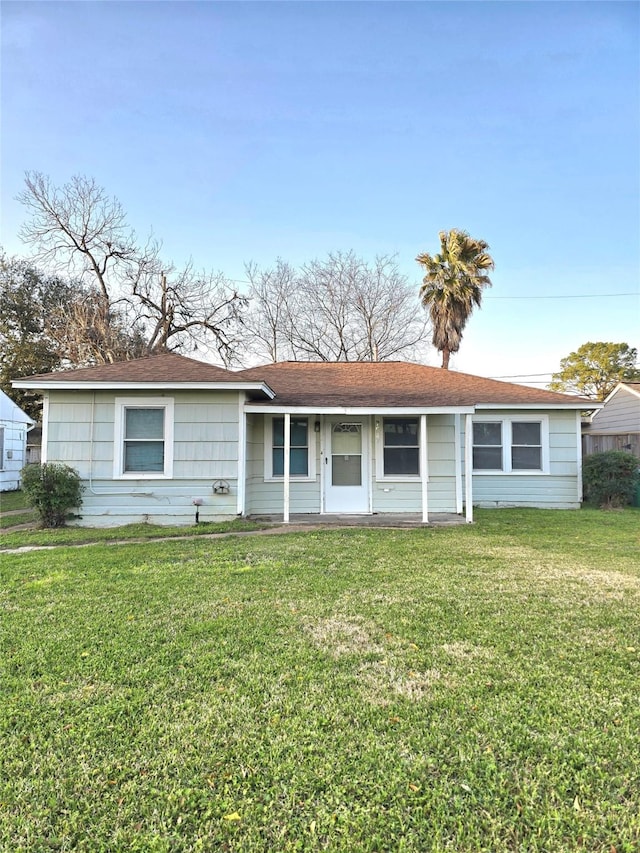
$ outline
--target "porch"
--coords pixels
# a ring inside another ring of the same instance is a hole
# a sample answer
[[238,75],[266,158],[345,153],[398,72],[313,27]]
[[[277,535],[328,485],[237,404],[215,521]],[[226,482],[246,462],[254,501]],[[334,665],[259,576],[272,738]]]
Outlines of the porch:
[[[290,513],[288,523],[293,527],[366,527],[395,528],[434,527],[462,525],[467,523],[465,516],[453,513],[430,513],[428,522],[424,522],[421,513],[386,513],[364,514],[342,514]],[[279,514],[257,514],[248,516],[249,520],[263,523],[276,524],[284,524],[283,513]]]

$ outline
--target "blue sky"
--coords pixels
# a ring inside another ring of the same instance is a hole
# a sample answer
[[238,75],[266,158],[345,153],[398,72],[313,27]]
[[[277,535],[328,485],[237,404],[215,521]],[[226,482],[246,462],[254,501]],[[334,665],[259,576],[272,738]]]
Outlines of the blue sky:
[[341,248],[366,257],[397,253],[400,267],[418,287],[421,277],[415,254],[438,250],[438,231],[456,226],[488,241],[495,260],[494,286],[470,321],[453,368],[490,376],[525,376],[557,370],[561,358],[588,340],[624,341],[640,347],[640,4],[623,2],[320,2],[53,2],[2,2],[2,243],[10,254],[26,254],[16,235],[24,214],[16,200],[26,169],[42,171],[61,184],[77,173],[93,177],[121,201],[138,233],[161,236],[167,257],[221,270],[231,278],[243,280],[245,261],[267,266],[280,256],[296,264]]

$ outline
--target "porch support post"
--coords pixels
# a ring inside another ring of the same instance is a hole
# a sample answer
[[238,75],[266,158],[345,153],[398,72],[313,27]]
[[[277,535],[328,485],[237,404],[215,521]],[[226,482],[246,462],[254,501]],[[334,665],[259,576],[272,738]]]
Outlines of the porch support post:
[[[43,397],[42,427],[41,444],[41,464],[44,464],[48,462],[48,445],[49,423],[49,413],[50,403],[49,392],[44,392]],[[92,439],[91,451],[93,454],[93,437]]]
[[464,455],[465,471],[465,515],[467,523],[473,523],[473,499],[472,476],[473,466],[472,462],[473,456],[473,422],[471,413],[465,416],[465,451]]
[[238,424],[238,459],[237,482],[237,515],[241,516],[245,516],[246,469],[246,442],[247,428],[246,430],[247,417],[244,407],[246,396],[245,392],[239,392],[239,399]]
[[427,450],[427,416],[423,413],[420,417],[420,462],[422,505],[422,523],[428,523],[428,476],[427,461],[428,457]]
[[577,499],[580,504],[583,500],[583,481],[582,474],[583,452],[582,443],[581,420],[581,411],[576,411],[576,431],[577,445],[576,449],[577,457]]
[[455,446],[454,451],[456,507],[456,513],[461,516],[463,509],[462,476],[462,448],[461,443],[462,439],[461,422],[461,415],[457,413],[454,417],[454,434]]
[[283,488],[283,521],[285,524],[289,523],[290,511],[290,413],[284,413],[284,469],[283,473],[284,477]]

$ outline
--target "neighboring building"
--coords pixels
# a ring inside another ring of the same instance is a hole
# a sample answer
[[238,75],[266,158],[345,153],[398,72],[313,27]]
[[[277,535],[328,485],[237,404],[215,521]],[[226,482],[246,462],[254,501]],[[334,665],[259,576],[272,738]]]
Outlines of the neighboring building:
[[589,455],[597,452],[611,450],[626,450],[640,458],[640,383],[632,382],[620,382],[605,400],[600,409],[593,414],[587,423],[583,424],[583,455]]
[[26,462],[26,451],[27,431],[34,425],[34,421],[8,397],[5,393],[0,390],[0,491],[9,491],[18,489],[20,485],[20,472]]
[[27,435],[26,456],[26,464],[39,464],[41,460],[42,427],[37,424],[32,428],[30,429]]
[[584,399],[415,364],[396,362],[370,363],[277,363],[235,372],[170,353],[127,362],[37,376],[15,382],[15,386],[43,392],[42,461],[62,461],[77,469],[85,485],[82,524],[111,525],[143,520],[159,523],[192,523],[196,504],[202,521],[248,515],[306,513],[324,514],[419,513],[425,523],[433,513],[463,513],[471,522],[474,505],[577,508],[581,502],[580,410],[587,407]]

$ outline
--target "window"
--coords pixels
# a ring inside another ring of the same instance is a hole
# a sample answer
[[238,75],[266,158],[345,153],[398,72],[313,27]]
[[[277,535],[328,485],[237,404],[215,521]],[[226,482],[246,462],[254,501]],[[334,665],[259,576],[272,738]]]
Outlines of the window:
[[130,408],[126,407],[124,413],[125,417],[124,432],[124,462],[123,469],[124,473],[137,472],[164,472],[164,408]]
[[[290,421],[290,477],[300,479],[315,479],[315,454],[310,452],[309,439],[310,434],[309,419],[291,416]],[[267,420],[265,432],[265,479],[284,478],[284,417],[275,416]]]
[[502,439],[502,422],[473,422],[473,470],[503,470],[502,458],[503,454]]
[[548,420],[546,416],[531,418],[512,417],[500,419],[474,419],[473,428],[473,470],[480,472],[507,472],[548,473]]
[[511,424],[512,429],[511,444],[511,470],[540,470],[542,466],[542,431],[540,422],[515,422]]
[[116,398],[115,427],[114,478],[166,478],[172,476],[173,460],[173,399],[161,398]]
[[0,470],[4,470],[4,432],[5,428],[0,426]]
[[379,477],[400,479],[420,477],[419,451],[419,418],[388,418],[384,417],[382,421],[382,470],[377,472]]

